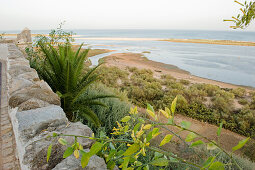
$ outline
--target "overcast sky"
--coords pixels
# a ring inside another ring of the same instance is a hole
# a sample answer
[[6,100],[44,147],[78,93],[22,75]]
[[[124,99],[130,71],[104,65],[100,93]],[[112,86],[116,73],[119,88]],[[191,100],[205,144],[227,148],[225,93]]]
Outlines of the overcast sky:
[[[211,30],[230,30],[230,23],[223,22],[223,19],[229,19],[234,15],[236,16],[240,7],[238,4],[234,3],[234,0],[0,0],[0,30],[22,30],[25,26],[33,30],[44,29],[49,29],[56,28],[61,21],[66,21],[64,28],[69,29],[188,29]],[[254,30],[255,26],[253,25],[247,30]],[[240,2],[244,2],[244,0],[240,0]]]

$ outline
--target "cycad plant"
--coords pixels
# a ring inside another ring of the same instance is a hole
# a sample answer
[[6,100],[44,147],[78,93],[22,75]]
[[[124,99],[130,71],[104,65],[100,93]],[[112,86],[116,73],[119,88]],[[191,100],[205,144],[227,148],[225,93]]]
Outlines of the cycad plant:
[[[84,94],[90,85],[98,79],[98,75],[93,72],[99,67],[99,65],[95,67],[86,73],[84,73],[84,62],[86,61],[89,48],[81,52],[82,44],[77,51],[73,51],[70,43],[65,43],[56,47],[56,48],[49,44],[39,42],[38,44],[45,56],[42,62],[38,63],[33,66],[37,71],[40,77],[44,80],[49,84],[53,91],[59,95],[61,99],[61,105],[65,112],[69,120],[74,121],[75,119],[74,112],[85,118],[89,121],[99,127],[100,122],[97,116],[90,108],[93,105],[98,105],[105,106],[102,102],[97,101],[100,99],[110,97],[115,97],[110,95],[105,95],[89,96],[84,98]],[[83,94],[82,100],[80,98]]]

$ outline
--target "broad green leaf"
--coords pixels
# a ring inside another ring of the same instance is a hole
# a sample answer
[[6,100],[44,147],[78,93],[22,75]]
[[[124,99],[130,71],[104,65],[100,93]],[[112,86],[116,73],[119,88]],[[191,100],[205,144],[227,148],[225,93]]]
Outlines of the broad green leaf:
[[143,166],[143,170],[149,170],[149,165],[148,165],[144,167]]
[[215,159],[215,157],[212,157],[212,156],[208,158],[203,164],[203,168],[207,168],[208,167],[212,164]]
[[148,124],[144,126],[143,128],[144,130],[148,130],[153,126],[151,124]]
[[159,132],[159,128],[154,128],[152,132],[152,138],[154,138],[160,134],[162,132]]
[[154,128],[152,131],[152,135],[153,135],[159,132],[159,128]]
[[165,110],[169,116],[171,116],[171,112],[170,112],[169,108],[165,107]]
[[153,108],[154,107],[149,104],[147,104],[147,110],[150,110],[151,112],[155,112]]
[[200,140],[194,142],[189,146],[192,147],[198,146],[204,144],[204,142]]
[[137,152],[140,148],[140,146],[139,145],[135,143],[136,144],[131,145],[125,152],[123,155],[124,156],[129,156]]
[[219,127],[217,131],[218,138],[221,134],[223,124],[223,122],[221,122]]
[[89,161],[90,157],[88,153],[83,153],[82,155],[81,162],[82,168],[85,168],[87,165]]
[[164,158],[161,158],[154,160],[151,162],[150,163],[151,165],[156,166],[167,166],[169,162],[169,160]]
[[172,102],[171,107],[171,111],[173,117],[175,112],[176,107],[177,97],[175,97],[175,98]]
[[63,158],[66,158],[70,156],[70,154],[71,156],[74,150],[72,147],[68,147],[65,151],[63,155]]
[[244,139],[240,141],[239,141],[238,145],[237,145],[231,149],[234,151],[235,151],[241,148],[247,143],[250,138],[249,136],[248,138]]
[[187,136],[185,140],[186,142],[190,142],[194,140],[197,136],[195,133],[191,132],[187,135]]
[[133,113],[136,114],[138,113],[137,106],[133,109]]
[[167,118],[171,117],[167,114],[167,112],[163,110],[159,110],[159,112],[160,112]]
[[137,132],[141,124],[142,123],[137,123],[134,127],[133,129],[135,134]]
[[51,155],[52,149],[52,144],[50,144],[47,151],[47,162],[48,162]]
[[67,145],[68,144],[66,140],[62,138],[59,138],[58,142],[62,145]]
[[152,118],[156,119],[156,117],[155,113],[150,110],[147,110],[147,112]]
[[125,160],[123,162],[120,167],[120,168],[125,169],[127,169],[127,167],[129,163],[130,157],[126,157],[122,159]]
[[127,122],[132,118],[129,116],[124,116],[126,117],[122,118],[121,122]]
[[153,131],[149,132],[146,138],[148,142],[152,139],[152,132]]
[[218,147],[213,143],[211,142],[207,144],[207,150],[214,150]]
[[168,134],[168,136],[167,134],[161,142],[159,146],[162,146],[170,142],[173,136],[173,135]]
[[214,162],[214,164],[213,162],[209,168],[209,170],[224,170],[225,168],[224,169],[224,164],[220,162]]
[[89,154],[90,157],[94,155],[98,152],[100,151],[103,146],[103,144],[99,142],[95,142],[97,143],[94,143],[90,149]]
[[185,129],[189,129],[191,125],[191,122],[183,121],[181,123],[181,127]]
[[159,158],[163,156],[165,156],[161,153],[157,152],[154,153],[154,158]]

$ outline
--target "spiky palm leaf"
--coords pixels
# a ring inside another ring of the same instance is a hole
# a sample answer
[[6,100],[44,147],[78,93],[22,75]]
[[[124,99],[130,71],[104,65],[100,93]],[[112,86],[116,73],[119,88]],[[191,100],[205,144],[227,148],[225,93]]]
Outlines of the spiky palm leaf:
[[69,120],[73,120],[73,112],[79,110],[79,113],[85,117],[89,121],[93,123],[98,126],[100,123],[96,114],[89,107],[93,105],[98,105],[104,106],[106,105],[96,100],[101,98],[116,97],[112,95],[97,96],[89,97],[82,101],[79,100],[80,96],[86,91],[91,84],[98,80],[98,75],[95,75],[94,72],[100,65],[97,66],[90,70],[87,74],[83,75],[84,65],[89,49],[85,50],[81,52],[82,44],[76,52],[73,51],[70,43],[66,43],[62,45],[58,45],[57,49],[51,45],[40,42],[38,44],[45,56],[44,62],[40,65],[35,66],[41,78],[45,80],[51,87],[53,91],[57,93],[61,98],[61,104],[69,119]]

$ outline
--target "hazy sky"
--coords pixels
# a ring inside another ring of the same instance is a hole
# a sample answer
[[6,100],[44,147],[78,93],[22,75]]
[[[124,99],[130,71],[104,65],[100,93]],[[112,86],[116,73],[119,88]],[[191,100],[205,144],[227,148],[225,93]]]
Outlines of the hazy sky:
[[[49,29],[56,28],[61,21],[66,21],[64,28],[71,29],[191,29],[214,30],[229,30],[230,23],[226,23],[221,20],[226,19],[230,19],[230,17],[237,14],[240,6],[233,2],[235,0],[0,0],[0,30],[21,30],[25,27],[35,30],[36,29]],[[253,25],[247,30],[254,30],[255,26]],[[242,3],[244,0],[240,0]]]

